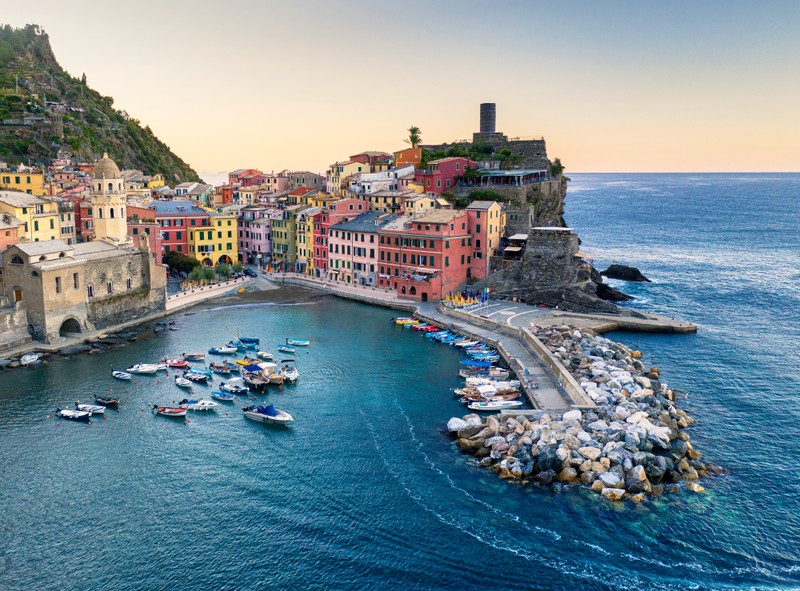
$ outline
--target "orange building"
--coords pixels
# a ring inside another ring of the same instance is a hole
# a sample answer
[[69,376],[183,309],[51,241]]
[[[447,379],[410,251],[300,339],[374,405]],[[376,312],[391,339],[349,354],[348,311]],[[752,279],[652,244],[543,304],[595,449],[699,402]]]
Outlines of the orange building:
[[422,148],[410,148],[394,152],[394,166],[398,168],[404,166],[413,165],[417,169],[421,167],[422,153]]

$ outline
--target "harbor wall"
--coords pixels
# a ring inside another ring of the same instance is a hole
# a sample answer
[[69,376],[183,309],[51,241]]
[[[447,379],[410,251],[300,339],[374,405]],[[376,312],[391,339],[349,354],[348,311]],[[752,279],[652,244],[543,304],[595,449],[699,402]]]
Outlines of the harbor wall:
[[166,310],[170,312],[213,298],[218,297],[233,289],[238,289],[249,281],[245,276],[240,278],[232,279],[221,283],[194,288],[167,297],[166,306]]

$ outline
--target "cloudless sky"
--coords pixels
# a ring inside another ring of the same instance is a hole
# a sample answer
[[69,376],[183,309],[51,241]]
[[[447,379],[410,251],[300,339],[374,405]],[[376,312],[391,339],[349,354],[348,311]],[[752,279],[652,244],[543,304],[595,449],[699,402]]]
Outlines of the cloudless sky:
[[470,138],[479,125],[479,102],[497,102],[497,129],[511,136],[545,136],[550,157],[560,157],[569,171],[800,171],[800,1],[619,1],[409,0],[398,2],[227,0],[104,2],[85,0],[38,0],[34,2],[7,2],[0,13],[0,22],[17,26],[35,23],[46,29],[58,61],[74,77],[86,73],[89,84],[141,121],[198,171],[219,171],[252,166],[268,171],[287,168],[323,171],[328,164],[364,150],[398,151],[410,125],[420,126],[424,143]]

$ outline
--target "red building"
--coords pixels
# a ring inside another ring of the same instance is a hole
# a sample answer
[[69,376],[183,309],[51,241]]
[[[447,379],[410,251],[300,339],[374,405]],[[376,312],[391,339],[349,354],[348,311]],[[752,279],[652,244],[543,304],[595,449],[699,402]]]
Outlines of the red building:
[[469,169],[477,169],[477,162],[461,157],[449,157],[429,162],[426,170],[418,171],[415,177],[415,181],[422,183],[426,193],[430,193],[438,195],[455,187],[457,180]]
[[[210,214],[199,206],[197,201],[154,201],[149,204],[150,217],[154,217],[161,229],[162,243],[162,252],[176,251],[190,257],[188,246],[188,234],[190,229],[194,227],[201,227],[209,225]],[[144,208],[128,208],[140,210]]]
[[161,229],[160,225],[156,222],[153,209],[133,206],[126,207],[127,215],[127,219],[128,235],[133,238],[134,244],[138,244],[138,240],[144,235],[147,236],[150,252],[154,254],[156,264],[162,265],[163,249]]
[[241,180],[246,177],[263,174],[262,172],[256,169],[238,169],[233,171],[228,174],[228,184],[241,184]]
[[442,299],[446,293],[456,290],[467,278],[471,261],[472,237],[469,231],[468,213],[463,210],[434,210],[416,217],[402,217],[388,224],[379,230],[379,286],[394,288],[398,295],[423,301]]
[[237,187],[233,185],[228,184],[228,185],[219,186],[218,190],[221,196],[222,204],[224,205],[232,203],[237,195]]
[[327,278],[329,265],[328,239],[330,231],[330,226],[351,219],[369,210],[369,204],[359,199],[348,198],[335,201],[328,204],[317,214],[312,218],[314,227],[314,268],[317,276]]

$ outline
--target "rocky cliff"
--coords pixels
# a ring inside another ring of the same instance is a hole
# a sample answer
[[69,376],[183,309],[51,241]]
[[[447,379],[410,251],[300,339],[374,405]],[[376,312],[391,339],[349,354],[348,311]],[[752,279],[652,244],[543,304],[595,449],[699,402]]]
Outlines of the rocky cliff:
[[47,34],[38,26],[30,25],[18,30],[6,25],[0,28],[0,160],[10,163],[45,164],[63,148],[83,160],[93,161],[107,151],[122,169],[138,169],[147,174],[163,173],[170,184],[186,181],[200,181],[197,173],[159,140],[148,126],[144,126],[121,110],[114,109],[114,98],[102,95],[88,86],[85,76],[74,78],[60,67],[51,48]]

